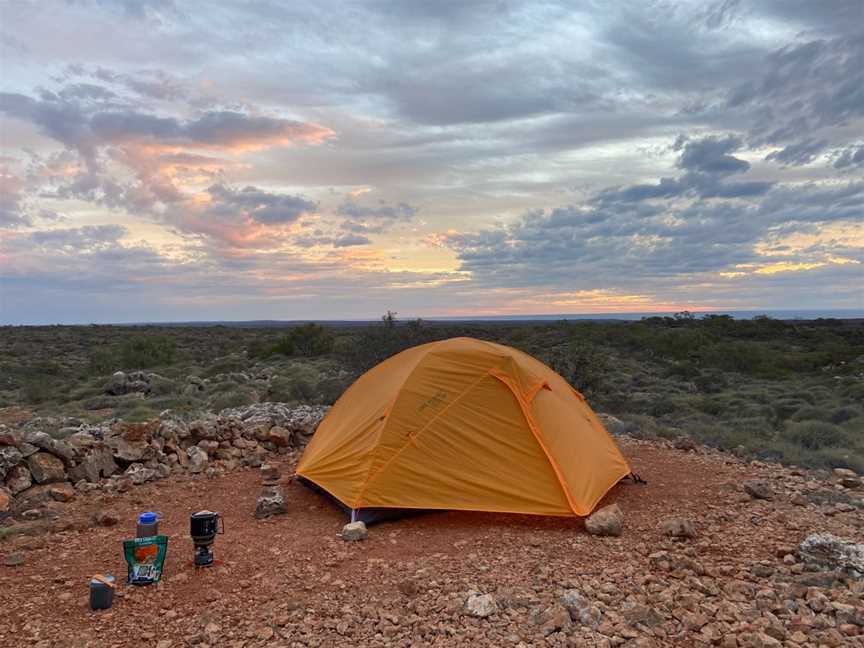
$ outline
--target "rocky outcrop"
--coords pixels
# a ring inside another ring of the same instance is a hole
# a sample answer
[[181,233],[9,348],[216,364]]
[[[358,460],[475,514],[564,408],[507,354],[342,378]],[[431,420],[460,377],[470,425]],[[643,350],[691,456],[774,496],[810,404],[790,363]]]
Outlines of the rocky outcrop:
[[128,374],[122,371],[116,371],[106,383],[104,387],[104,392],[109,395],[116,396],[139,392],[144,393],[150,392],[151,384],[164,379],[157,374],[141,371],[132,372]]
[[[0,424],[0,484],[9,510],[30,511],[49,502],[68,501],[73,482],[78,490],[104,489],[120,491],[179,472],[213,475],[241,467],[259,467],[272,453],[286,453],[304,446],[329,408],[308,406],[290,407],[282,403],[258,403],[247,407],[236,408],[192,420],[184,420],[167,415],[141,424],[116,420],[96,426],[67,419],[32,419],[23,430],[12,430]],[[129,374],[124,384],[136,385],[141,376]],[[118,385],[122,382],[121,376],[116,376]]]
[[864,544],[856,543],[839,538],[829,533],[817,533],[810,535],[802,541],[798,550],[798,554],[804,564],[820,569],[841,571],[857,578],[864,578]]

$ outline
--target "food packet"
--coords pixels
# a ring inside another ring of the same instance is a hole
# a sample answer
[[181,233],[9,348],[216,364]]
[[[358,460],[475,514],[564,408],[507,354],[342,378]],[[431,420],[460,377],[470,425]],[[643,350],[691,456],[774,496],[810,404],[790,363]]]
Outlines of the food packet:
[[161,577],[165,558],[167,553],[168,537],[164,535],[154,536],[124,540],[124,555],[128,566],[127,579],[129,584],[136,585],[145,585],[159,582]]

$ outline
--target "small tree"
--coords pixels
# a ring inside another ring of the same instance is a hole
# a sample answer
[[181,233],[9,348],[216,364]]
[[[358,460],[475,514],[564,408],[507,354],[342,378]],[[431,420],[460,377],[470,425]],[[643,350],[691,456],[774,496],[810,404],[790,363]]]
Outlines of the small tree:
[[394,311],[388,309],[385,315],[382,316],[382,322],[385,327],[390,329],[395,328],[397,320],[396,316],[398,313]]

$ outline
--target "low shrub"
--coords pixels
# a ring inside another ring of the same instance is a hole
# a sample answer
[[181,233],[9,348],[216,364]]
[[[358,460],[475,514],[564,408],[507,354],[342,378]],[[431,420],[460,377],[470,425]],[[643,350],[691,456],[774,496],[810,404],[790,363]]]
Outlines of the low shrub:
[[847,432],[842,428],[827,422],[807,420],[788,424],[783,436],[789,441],[809,450],[819,450],[825,448],[841,446],[849,442],[850,438]]
[[313,323],[303,325],[293,328],[271,348],[270,353],[291,356],[312,357],[327,354],[333,350],[334,338],[328,330],[321,326]]
[[181,389],[180,385],[175,381],[168,378],[156,375],[158,376],[152,376],[149,384],[148,397],[171,396],[178,394]]
[[555,348],[545,353],[541,359],[551,368],[563,377],[578,391],[589,398],[602,390],[609,367],[608,356],[597,346],[572,342],[564,346]]
[[112,349],[99,347],[93,350],[88,354],[87,363],[87,368],[89,375],[103,376],[112,373],[118,365],[118,360],[115,353]]
[[211,378],[223,374],[241,372],[247,368],[247,362],[242,358],[238,356],[231,356],[220,359],[206,368],[202,373],[203,377]]
[[328,377],[319,382],[317,387],[321,403],[327,405],[331,405],[335,403],[348,388],[353,381],[350,376],[346,376],[342,377]]
[[252,404],[258,400],[254,391],[243,388],[238,388],[231,391],[227,391],[214,395],[209,402],[210,407],[213,411],[218,412],[224,409],[244,406]]
[[121,344],[119,351],[119,360],[122,368],[130,370],[149,368],[173,363],[176,358],[176,346],[173,338],[166,336],[152,336],[138,335],[125,340]]

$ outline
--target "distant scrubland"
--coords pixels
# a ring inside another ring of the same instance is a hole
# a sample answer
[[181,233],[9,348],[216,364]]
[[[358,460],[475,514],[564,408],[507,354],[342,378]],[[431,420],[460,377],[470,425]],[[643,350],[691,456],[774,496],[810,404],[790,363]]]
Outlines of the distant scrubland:
[[[330,404],[366,369],[409,346],[464,334],[513,346],[541,358],[584,393],[594,408],[622,420],[616,431],[643,437],[693,436],[698,441],[750,456],[814,467],[848,467],[864,472],[864,322],[849,320],[780,321],[765,317],[742,321],[723,316],[696,318],[687,313],[632,322],[460,323],[401,321],[391,312],[375,325],[329,327],[312,324],[291,327],[175,326],[57,326],[0,328],[0,409],[0,423],[23,415],[19,408],[44,416],[74,417],[86,422],[115,417],[143,421],[167,409],[191,415],[262,401]],[[111,384],[117,371],[127,374],[124,384]]]

